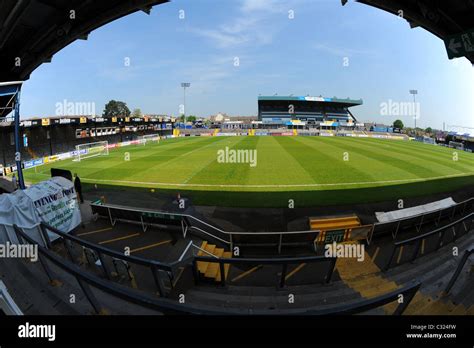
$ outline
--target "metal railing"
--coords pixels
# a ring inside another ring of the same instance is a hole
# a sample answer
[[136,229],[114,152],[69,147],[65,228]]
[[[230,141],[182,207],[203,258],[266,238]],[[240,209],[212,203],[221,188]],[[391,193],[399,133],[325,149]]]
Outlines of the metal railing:
[[164,298],[158,298],[147,295],[119,285],[106,279],[102,279],[95,275],[82,269],[77,265],[72,262],[68,262],[58,255],[39,244],[16,226],[14,226],[15,231],[20,242],[37,245],[39,254],[38,257],[43,268],[50,281],[54,280],[53,274],[47,262],[48,260],[66,272],[74,276],[87,299],[97,314],[103,313],[103,308],[96,297],[90,289],[90,285],[100,290],[129,302],[167,314],[181,314],[185,313],[198,314],[219,314],[220,312],[211,310],[201,309],[196,306],[179,304],[172,300]]
[[[117,205],[94,202],[91,206],[93,213],[97,213],[104,217],[108,217],[113,227],[117,221],[121,221],[141,224],[143,231],[147,230],[148,226],[153,225],[160,225],[156,221],[165,220],[169,221],[174,220],[177,227],[180,227],[184,236],[191,230],[201,233],[228,246],[232,249],[238,243],[235,238],[249,236],[258,238],[263,236],[270,237],[275,237],[275,241],[271,243],[256,243],[257,246],[273,245],[277,246],[280,252],[283,245],[294,245],[296,243],[285,243],[282,236],[297,236],[308,235],[308,243],[304,244],[311,244],[317,237],[321,231],[310,230],[296,231],[260,232],[235,232],[225,231],[215,226],[192,215],[183,213],[174,213],[138,208],[134,208]],[[244,244],[250,246],[254,246],[251,244]],[[149,221],[155,219],[155,221]]]
[[471,246],[469,249],[465,250],[465,251],[462,258],[459,263],[453,275],[447,285],[444,291],[444,295],[450,294],[449,293],[460,274],[463,268],[469,257],[473,254],[474,254],[474,246]]
[[206,254],[215,259],[218,259],[219,257],[202,248],[198,246],[193,243],[191,243],[191,246],[196,249]]
[[[280,283],[281,288],[285,285],[287,269],[289,264],[294,264],[324,262],[329,262],[329,266],[325,278],[325,282],[330,282],[336,262],[336,258],[327,258],[323,256],[300,257],[288,258],[220,258],[196,245],[191,240],[187,245],[185,249],[176,261],[168,262],[162,262],[125,254],[121,252],[96,244],[90,242],[73,235],[65,233],[44,223],[40,223],[40,230],[47,249],[52,249],[52,244],[48,231],[54,233],[60,237],[55,243],[61,242],[69,259],[75,264],[77,264],[71,242],[93,251],[97,254],[98,262],[98,266],[102,271],[103,276],[108,280],[113,280],[109,267],[104,256],[109,256],[114,260],[121,260],[125,262],[145,267],[149,269],[153,278],[156,287],[160,296],[165,297],[168,295],[163,279],[164,274],[169,281],[171,290],[175,285],[175,271],[181,266],[191,265],[193,268],[193,275],[194,281],[197,285],[201,278],[197,271],[196,266],[197,262],[201,261],[206,262],[219,263],[221,272],[225,264],[242,265],[244,266],[253,264],[266,265],[282,265],[282,275]],[[191,252],[194,248],[210,256],[198,256]],[[221,284],[225,285],[225,277],[222,277]],[[20,230],[16,226],[15,231]]]
[[388,270],[391,266],[394,257],[397,250],[400,250],[401,254],[402,247],[406,245],[415,244],[414,250],[410,259],[410,262],[413,262],[418,256],[423,240],[429,237],[434,236],[438,233],[438,240],[436,246],[436,251],[442,246],[446,232],[450,229],[453,233],[453,238],[450,242],[454,242],[460,234],[456,232],[456,227],[464,227],[464,232],[468,232],[471,230],[474,219],[474,212],[454,222],[418,236],[394,243],[394,247],[392,251],[391,255],[384,269],[384,270]]
[[[138,265],[143,266],[148,268],[153,276],[154,281],[160,296],[166,296],[166,292],[164,286],[162,278],[159,273],[159,271],[165,271],[173,288],[174,271],[179,265],[185,262],[189,262],[189,260],[180,260],[170,263],[165,263],[125,254],[79,238],[70,234],[65,233],[44,223],[41,223],[40,227],[44,239],[49,249],[51,249],[51,242],[48,234],[48,230],[61,237],[61,240],[69,257],[73,263],[76,263],[73,253],[72,247],[70,243],[75,243],[83,247],[87,248],[96,252],[103,272],[106,279],[111,280],[111,272],[104,258],[104,254],[113,258]],[[18,227],[14,229],[18,232]]]
[[[298,237],[305,239],[311,239],[311,243],[317,238],[321,231],[315,230],[293,231],[263,232],[232,232],[223,230],[190,214],[162,212],[154,210],[133,208],[118,205],[108,204],[103,204],[98,201],[91,204],[94,213],[103,209],[107,210],[101,216],[108,216],[113,227],[118,220],[135,223],[139,222],[145,232],[149,226],[154,224],[146,221],[147,216],[172,220],[180,219],[180,226],[184,236],[188,231],[192,230],[227,245],[232,249],[234,245],[259,246],[276,246],[280,254],[283,246],[290,245],[301,245],[303,242],[295,242],[285,241],[283,240]],[[474,197],[449,207],[426,213],[422,213],[412,216],[383,223],[375,223],[372,230],[367,237],[367,242],[370,243],[371,237],[390,232],[395,240],[399,231],[404,228],[415,227],[419,233],[421,230],[422,226],[431,222],[435,222],[436,227],[445,218],[453,219],[458,214],[464,214],[470,211],[474,208]],[[274,242],[258,243],[243,243],[242,238],[249,237],[255,238],[264,237],[275,238]],[[128,219],[124,216],[114,216],[113,212],[118,211],[135,214],[140,214],[134,219]]]
[[290,264],[315,263],[328,262],[329,266],[326,274],[324,278],[324,283],[330,283],[337,259],[335,256],[331,258],[323,256],[317,256],[293,258],[257,259],[259,258],[215,258],[204,256],[195,256],[193,260],[193,272],[196,283],[199,283],[200,277],[197,262],[219,263],[220,281],[222,286],[226,286],[225,265],[239,265],[243,266],[254,265],[281,265],[282,268],[280,277],[279,286],[281,288],[285,286],[288,266]]
[[[265,315],[277,314],[275,310],[259,310],[245,311],[229,308],[221,308],[204,305],[181,304],[169,299],[153,297],[100,278],[85,271],[75,264],[67,261],[39,244],[27,235],[19,227],[13,226],[20,241],[38,245],[39,259],[49,278],[51,274],[47,261],[51,262],[64,271],[70,274],[75,278],[84,294],[96,313],[103,313],[105,309],[91,290],[90,286],[130,303],[165,314],[186,314],[209,315],[240,315],[244,314]],[[311,308],[279,311],[279,314],[306,315],[327,315],[358,314],[374,309],[398,300],[401,294],[406,300],[399,304],[393,314],[401,315],[408,306],[422,284],[417,282],[383,295],[370,299],[322,310]]]
[[19,307],[17,305],[9,293],[7,288],[3,281],[1,279],[0,281],[0,313],[2,312],[7,315],[23,315],[23,313]]
[[[322,232],[318,230],[254,232],[226,231],[192,215],[181,213],[172,213],[146,209],[126,207],[124,206],[95,202],[91,203],[92,211],[104,217],[108,217],[112,226],[118,221],[138,223],[142,226],[143,231],[147,230],[148,226],[166,224],[166,220],[173,222],[175,226],[181,228],[184,238],[190,230],[228,246],[232,250],[235,245],[251,247],[252,246],[264,247],[269,246],[276,247],[280,254],[283,246],[293,246],[308,245],[313,246],[315,241]],[[367,233],[367,241],[369,244],[372,236],[373,229]],[[340,231],[340,229],[335,229],[334,231]],[[333,231],[329,230],[328,233]]]

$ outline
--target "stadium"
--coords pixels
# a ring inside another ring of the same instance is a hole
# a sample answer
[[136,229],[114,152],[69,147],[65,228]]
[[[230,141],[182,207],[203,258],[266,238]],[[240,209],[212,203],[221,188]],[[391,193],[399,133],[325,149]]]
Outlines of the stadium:
[[[77,23],[64,18],[65,1],[6,2],[0,6],[0,21],[8,30],[0,29],[0,245],[11,254],[0,258],[0,313],[10,316],[51,315],[212,315],[319,316],[363,314],[367,316],[412,315],[472,316],[474,311],[472,266],[474,219],[474,130],[468,126],[444,126],[439,132],[418,127],[408,128],[380,116],[374,121],[362,121],[363,106],[375,103],[373,94],[348,98],[308,95],[253,95],[250,102],[256,116],[240,117],[217,116],[193,121],[187,113],[138,115],[120,110],[106,115],[109,106],[119,104],[114,99],[106,105],[103,116],[92,112],[52,116],[22,117],[20,105],[27,97],[20,94],[33,71],[71,43],[86,38],[93,30],[137,11],[157,11],[169,1],[113,1],[108,3],[71,1],[82,11]],[[474,60],[465,39],[466,50],[452,50],[452,41],[460,35],[471,35],[469,15],[473,15],[474,5],[458,1],[422,9],[408,1],[359,1],[341,6],[365,6],[397,15],[400,7],[412,28],[420,26],[445,41],[449,57]],[[20,247],[30,246],[37,254],[26,257],[11,257]],[[43,13],[43,23],[36,22],[35,13]],[[185,104],[189,84],[183,83]],[[12,64],[19,55],[23,62],[19,65]],[[73,302],[66,300],[73,294],[78,298]]]
[[[288,199],[293,198],[302,206],[327,204],[328,196],[335,196],[331,204],[355,203],[360,200],[359,189],[367,189],[372,192],[362,203],[393,199],[398,196],[422,196],[471,187],[474,163],[470,152],[460,151],[458,161],[453,161],[453,151],[448,147],[432,147],[409,140],[407,135],[391,132],[365,131],[364,124],[359,124],[349,110],[339,105],[358,105],[361,101],[333,101],[327,98],[324,102],[313,101],[310,97],[259,97],[259,121],[248,125],[251,129],[211,129],[173,130],[172,120],[154,125],[155,119],[150,119],[151,125],[139,126],[137,130],[142,136],[132,133],[118,131],[122,138],[106,136],[107,142],[77,145],[78,155],[58,155],[57,151],[48,154],[46,162],[37,157],[25,163],[25,177],[28,182],[37,183],[50,176],[51,168],[59,167],[79,174],[84,182],[93,185],[112,185],[153,189],[168,192],[179,191],[205,205],[219,205],[218,200],[225,206],[253,207],[286,206]],[[216,154],[223,149],[256,154],[252,164],[248,155],[241,159],[224,158],[220,160]],[[287,199],[282,195],[266,203],[268,195],[263,199],[258,198],[258,192],[288,192]],[[88,126],[85,122],[68,130],[71,138],[81,136]],[[30,128],[30,139],[42,145],[46,142],[38,128]],[[222,203],[221,196],[226,191],[240,194]],[[294,114],[282,111],[295,104]],[[60,143],[54,149],[69,146],[73,150],[72,144],[64,144]],[[344,196],[337,196],[337,190],[345,190]],[[125,154],[129,155],[130,161],[123,161]],[[383,191],[371,190],[377,187],[384,187]],[[87,136],[76,142],[89,141]],[[314,194],[314,191],[323,191],[324,195]],[[214,191],[217,196],[209,195],[207,191]],[[290,172],[285,171],[288,166],[294,169]],[[100,135],[91,138],[101,140]]]

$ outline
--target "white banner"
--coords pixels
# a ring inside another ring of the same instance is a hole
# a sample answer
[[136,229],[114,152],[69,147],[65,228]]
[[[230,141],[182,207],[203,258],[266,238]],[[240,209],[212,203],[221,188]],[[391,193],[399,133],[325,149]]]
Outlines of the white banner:
[[71,231],[81,223],[81,216],[77,200],[77,196],[72,182],[62,177],[53,177],[52,179],[39,183],[23,191],[31,200],[40,220],[53,227],[61,231],[66,233]]

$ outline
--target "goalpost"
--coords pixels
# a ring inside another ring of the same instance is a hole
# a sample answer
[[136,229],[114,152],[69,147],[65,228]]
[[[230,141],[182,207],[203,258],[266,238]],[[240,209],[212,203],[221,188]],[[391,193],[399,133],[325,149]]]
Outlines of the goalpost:
[[449,142],[449,147],[452,148],[454,148],[458,150],[462,150],[462,152],[465,148],[464,149],[464,144],[460,142],[452,141]]
[[108,141],[102,141],[98,142],[77,145],[76,150],[73,161],[80,162],[81,160],[98,156],[108,155],[109,153]]

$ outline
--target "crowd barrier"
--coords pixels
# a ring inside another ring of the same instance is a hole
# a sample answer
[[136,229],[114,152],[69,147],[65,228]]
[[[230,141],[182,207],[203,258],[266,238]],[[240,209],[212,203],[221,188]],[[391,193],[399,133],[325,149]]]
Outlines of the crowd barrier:
[[[112,264],[117,272],[120,266],[125,266],[125,273],[133,278],[130,272],[130,264],[142,266],[148,269],[153,278],[155,285],[160,296],[166,296],[165,283],[165,278],[172,289],[177,268],[190,260],[179,260],[169,263],[151,260],[135,256],[125,254],[97,244],[92,243],[67,233],[62,232],[57,229],[42,223],[40,226],[47,247],[50,249],[52,243],[48,232],[58,235],[71,262],[76,263],[78,259],[84,255],[90,266],[96,266],[101,269],[104,277],[110,281],[112,278]],[[20,229],[16,228],[17,236]],[[107,255],[111,259],[105,259]],[[120,260],[120,264],[116,263]]]
[[222,286],[226,286],[226,279],[225,274],[224,265],[237,265],[242,266],[245,268],[249,268],[258,265],[271,265],[282,266],[279,283],[279,287],[282,288],[286,285],[288,265],[293,264],[327,263],[328,265],[324,279],[324,283],[328,283],[331,281],[337,259],[336,257],[313,256],[311,257],[285,258],[273,258],[269,259],[253,258],[216,258],[205,256],[196,256],[193,260],[193,271],[195,280],[199,282],[200,276],[198,270],[197,262],[219,263],[220,281]]
[[234,246],[261,247],[276,247],[279,253],[284,246],[312,245],[319,235],[320,231],[314,231],[310,230],[304,231],[280,232],[231,232],[225,231],[189,214],[164,212],[137,208],[126,207],[118,205],[104,204],[98,201],[91,203],[92,212],[97,215],[109,219],[111,225],[115,225],[117,221],[121,221],[140,224],[143,230],[146,231],[148,227],[153,225],[174,227],[180,229],[183,236],[190,232],[218,243],[226,245],[232,250]]
[[283,247],[300,246],[311,244],[316,248],[318,244],[325,244],[334,242],[342,242],[354,240],[364,240],[369,246],[374,236],[390,234],[395,240],[399,233],[414,228],[417,232],[421,232],[423,226],[430,224],[437,226],[443,221],[447,219],[451,221],[457,216],[462,216],[473,211],[474,205],[474,197],[450,207],[384,223],[377,223],[349,229],[337,229],[325,231],[314,230],[298,231],[263,232],[231,232],[223,230],[189,214],[163,212],[159,211],[127,207],[110,204],[104,204],[99,201],[91,203],[92,212],[99,216],[108,218],[112,226],[119,220],[134,223],[139,223],[145,232],[150,225],[173,226],[181,230],[184,236],[190,231],[203,237],[210,238],[215,242],[224,244],[232,248],[236,246],[259,247],[275,247],[280,254]]

